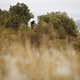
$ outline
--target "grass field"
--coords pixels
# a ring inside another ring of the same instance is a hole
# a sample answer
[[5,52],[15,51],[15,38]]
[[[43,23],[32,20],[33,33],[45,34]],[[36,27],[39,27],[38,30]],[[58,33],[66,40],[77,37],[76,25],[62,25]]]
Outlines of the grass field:
[[40,46],[38,48],[32,44],[31,45],[30,38],[25,35],[29,33],[25,32],[18,31],[7,29],[1,28],[0,31],[0,80],[80,80],[80,53],[74,49],[72,45],[68,45],[67,40],[63,40],[57,39],[51,40],[51,41],[44,37],[45,38],[42,38],[40,42],[41,42]]

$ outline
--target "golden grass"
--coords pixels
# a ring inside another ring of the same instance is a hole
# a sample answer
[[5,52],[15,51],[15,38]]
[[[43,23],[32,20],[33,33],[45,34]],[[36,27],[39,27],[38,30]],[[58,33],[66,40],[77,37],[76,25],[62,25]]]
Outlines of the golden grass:
[[4,30],[3,28],[3,31],[0,32],[0,64],[0,80],[79,80],[80,78],[80,59],[76,51],[70,46],[68,46],[66,41],[64,40],[60,40],[56,39],[52,41],[50,41],[46,38],[42,38],[41,40],[41,44],[39,48],[37,48],[33,45],[32,45],[28,36],[26,36],[27,33],[25,32],[17,31],[12,31],[8,29]]

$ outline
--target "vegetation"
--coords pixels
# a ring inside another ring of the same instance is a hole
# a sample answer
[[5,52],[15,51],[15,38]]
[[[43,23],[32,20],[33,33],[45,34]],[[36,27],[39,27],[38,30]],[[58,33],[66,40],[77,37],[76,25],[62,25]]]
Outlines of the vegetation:
[[[38,22],[34,28],[35,29],[31,29],[28,25],[29,20],[34,17],[33,15],[28,8],[29,7],[25,4],[23,3],[17,3],[16,5],[10,6],[9,11],[3,10],[0,9],[0,33],[4,33],[5,31],[5,34],[7,29],[9,32],[12,31],[14,32],[14,28],[17,35],[19,31],[22,37],[25,35],[26,38],[27,36],[29,40],[30,39],[31,44],[37,46],[35,47],[39,47],[42,43],[42,41],[44,38],[47,42],[48,40],[53,41],[55,39],[61,39],[70,41],[67,39],[67,35],[69,39],[71,37],[76,37],[78,36],[78,32],[77,27],[75,24],[75,23],[72,18],[69,17],[66,12],[56,12],[46,13],[48,14],[38,16]],[[77,42],[72,45],[75,45],[75,48],[79,48],[80,49],[77,44]],[[23,41],[24,43],[24,39],[23,37]],[[74,42],[72,39],[72,43]],[[7,36],[10,34],[5,35]]]
[[[68,17],[68,15],[64,12],[56,12],[48,13],[45,15],[38,16],[38,22],[34,27],[32,30],[28,23],[31,18],[33,18],[33,14],[29,10],[27,5],[23,3],[18,3],[15,5],[10,7],[9,11],[3,10],[0,9],[0,80],[75,80],[80,78],[80,52],[79,54],[80,46],[80,34],[78,34],[77,28],[73,19]],[[70,36],[71,43],[69,45],[68,42],[67,36]]]
[[0,11],[0,25],[4,27],[9,27],[14,29],[18,29],[22,23],[25,23],[27,25],[30,19],[33,18],[33,15],[28,8],[28,6],[23,3],[17,3],[16,5],[12,6],[11,5],[9,11],[3,10],[5,11],[1,10]]
[[[45,44],[48,44],[44,41],[49,42],[47,41],[52,41],[52,43],[55,39],[59,39],[59,40],[61,39],[65,41],[69,41],[68,42],[71,40],[71,42],[75,49],[78,49],[76,48],[80,49],[79,45],[79,41],[77,40],[76,41],[75,43],[74,40],[73,42],[74,37],[76,37],[76,40],[79,34],[78,35],[77,25],[76,27],[75,23],[72,18],[71,18],[66,14],[68,13],[62,12],[56,12],[46,13],[48,14],[38,16],[38,22],[32,30],[28,25],[29,20],[34,17],[33,16],[33,15],[28,8],[28,6],[26,4],[22,3],[17,3],[16,5],[12,6],[10,6],[9,11],[3,10],[0,9],[0,34],[2,39],[4,36],[4,41],[6,37],[7,39],[8,37],[11,33],[9,32],[12,32],[16,34],[17,36],[18,34],[24,38],[22,39],[21,39],[25,46],[25,42],[28,38],[30,40],[31,44],[35,46],[36,47],[38,47],[42,45],[43,44],[43,39]],[[72,39],[69,38],[73,38],[73,39]],[[5,33],[5,37],[4,35]],[[68,36],[68,40],[67,38]]]
[[44,21],[49,24],[50,23],[53,25],[54,29],[58,32],[59,36],[59,38],[64,38],[67,36],[65,35],[77,36],[77,26],[76,26],[74,21],[73,20],[73,19],[68,17],[67,13],[63,12],[51,12],[53,13],[48,13],[45,15],[43,15],[39,16],[39,21],[42,21],[40,20]]

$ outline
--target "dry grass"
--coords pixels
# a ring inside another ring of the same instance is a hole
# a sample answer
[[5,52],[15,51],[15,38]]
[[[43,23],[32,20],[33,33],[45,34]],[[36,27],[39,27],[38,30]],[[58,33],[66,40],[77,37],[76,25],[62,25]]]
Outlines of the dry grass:
[[28,33],[24,32],[18,31],[19,32],[8,30],[1,29],[4,31],[0,31],[0,80],[80,80],[80,59],[76,51],[70,46],[68,46],[65,40],[60,40],[56,39],[52,41],[46,40],[48,38],[42,38],[41,40],[41,44],[39,48],[37,48],[33,45],[31,43],[28,36],[25,35]]

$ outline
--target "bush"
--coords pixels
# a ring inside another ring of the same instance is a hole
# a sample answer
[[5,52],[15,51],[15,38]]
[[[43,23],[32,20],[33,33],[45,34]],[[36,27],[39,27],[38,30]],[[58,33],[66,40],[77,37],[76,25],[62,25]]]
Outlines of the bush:
[[[39,21],[39,22],[43,21],[48,24],[51,23],[53,24],[54,28],[57,32],[59,34],[60,38],[66,38],[66,35],[76,36],[78,32],[77,29],[76,25],[75,24],[75,23],[72,18],[69,18],[67,14],[64,12],[53,12],[51,13],[47,13],[46,15],[42,15],[38,17]],[[50,27],[49,25],[48,27]],[[61,35],[62,35],[62,36],[61,37]]]
[[26,4],[22,3],[17,3],[16,5],[12,6],[10,6],[9,11],[3,10],[0,9],[0,25],[5,27],[8,28],[8,27],[11,28],[15,29],[19,29],[20,25],[23,23],[27,25],[28,25],[29,20],[34,17],[33,16],[33,15],[28,8],[28,7]]

